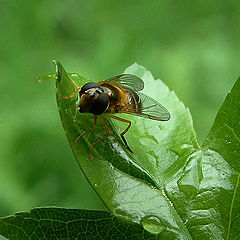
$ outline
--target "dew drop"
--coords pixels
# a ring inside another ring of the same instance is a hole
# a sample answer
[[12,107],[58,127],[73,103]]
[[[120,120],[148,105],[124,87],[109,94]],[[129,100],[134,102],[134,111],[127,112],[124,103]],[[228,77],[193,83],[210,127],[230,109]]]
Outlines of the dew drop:
[[74,73],[73,74],[72,72],[71,77],[78,77],[78,74]]
[[158,234],[167,228],[166,227],[164,224],[162,224],[159,218],[155,216],[151,215],[152,216],[147,216],[142,219],[141,222],[142,225],[144,229],[153,234]]

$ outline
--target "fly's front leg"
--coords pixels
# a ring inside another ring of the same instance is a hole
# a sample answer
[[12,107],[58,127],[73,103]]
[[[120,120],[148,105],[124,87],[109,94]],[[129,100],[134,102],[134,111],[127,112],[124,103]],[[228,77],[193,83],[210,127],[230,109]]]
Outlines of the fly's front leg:
[[104,137],[93,144],[90,154],[90,158],[92,161],[92,154],[94,149],[96,145],[105,140],[108,136],[112,134],[112,132],[110,128],[105,120],[102,116],[100,116],[102,121],[106,127],[109,133],[109,134]]
[[96,128],[97,117],[94,115],[94,123],[93,127],[89,130],[83,133],[78,137],[77,136],[77,140],[76,138],[74,145],[75,143],[75,147],[77,147],[77,143],[79,140],[81,138],[86,135],[92,131]]
[[69,96],[65,96],[61,94],[61,97],[65,99],[67,99],[71,98],[75,96],[75,94],[77,94],[81,88],[76,85],[70,77],[69,79],[70,81],[73,86],[76,90],[77,91],[75,91]]

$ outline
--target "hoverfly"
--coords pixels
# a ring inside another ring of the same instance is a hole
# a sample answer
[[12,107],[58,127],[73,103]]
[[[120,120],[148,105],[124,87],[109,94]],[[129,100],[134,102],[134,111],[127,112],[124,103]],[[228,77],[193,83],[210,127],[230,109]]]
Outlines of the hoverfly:
[[94,124],[91,129],[81,134],[75,141],[76,147],[79,139],[91,132],[96,128],[98,114],[109,132],[110,133],[93,144],[90,154],[90,159],[92,159],[92,154],[95,146],[106,139],[112,132],[105,119],[104,116],[127,123],[128,125],[124,131],[120,135],[125,145],[130,152],[134,154],[130,147],[128,145],[124,136],[131,126],[131,121],[115,116],[116,113],[124,113],[131,114],[150,119],[160,121],[167,121],[171,118],[168,110],[155,100],[148,96],[140,92],[144,87],[144,83],[142,79],[132,74],[122,74],[97,83],[93,82],[86,83],[83,87],[79,87],[69,78],[76,91],[69,96],[62,96],[62,98],[71,98],[78,93],[80,98],[78,105],[79,111],[81,113],[92,113],[94,118]]

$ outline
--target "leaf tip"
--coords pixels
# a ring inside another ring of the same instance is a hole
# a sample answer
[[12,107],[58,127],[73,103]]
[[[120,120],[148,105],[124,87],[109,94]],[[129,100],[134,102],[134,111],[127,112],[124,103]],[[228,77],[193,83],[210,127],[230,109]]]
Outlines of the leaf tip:
[[56,73],[58,73],[58,68],[59,62],[56,60],[52,60],[53,63],[55,67]]
[[60,62],[56,60],[52,60],[53,63],[55,67],[56,76],[56,80],[58,80],[60,82],[62,78],[62,75],[66,75],[66,73],[62,66]]
[[58,61],[54,59],[52,61],[54,65],[57,65]]

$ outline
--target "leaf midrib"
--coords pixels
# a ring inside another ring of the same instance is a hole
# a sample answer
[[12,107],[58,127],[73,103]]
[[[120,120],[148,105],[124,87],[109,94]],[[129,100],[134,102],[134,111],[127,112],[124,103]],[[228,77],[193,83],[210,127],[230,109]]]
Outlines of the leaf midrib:
[[228,225],[227,236],[227,240],[229,240],[230,235],[230,231],[232,220],[231,222],[232,218],[233,207],[236,196],[237,189],[239,185],[240,177],[240,173],[238,173],[238,177],[235,187],[233,195],[231,204],[230,208],[229,219]]

